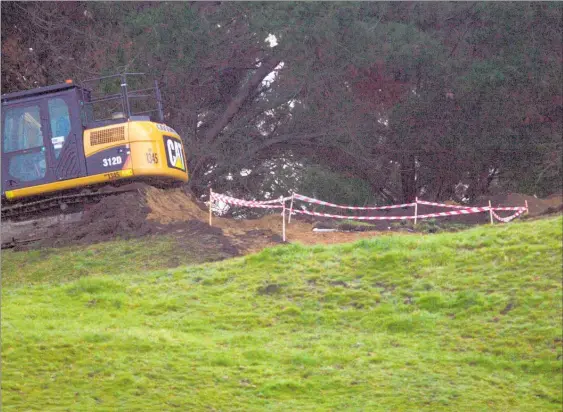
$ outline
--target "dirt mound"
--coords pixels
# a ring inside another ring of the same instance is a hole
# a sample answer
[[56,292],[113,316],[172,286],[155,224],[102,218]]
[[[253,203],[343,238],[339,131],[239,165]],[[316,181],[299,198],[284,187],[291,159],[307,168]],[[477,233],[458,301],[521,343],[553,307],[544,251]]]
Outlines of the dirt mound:
[[[220,228],[211,227],[200,219],[195,210],[204,214],[194,201],[185,204],[179,194],[173,191],[159,199],[157,189],[147,186],[142,186],[132,191],[111,195],[92,205],[85,205],[80,222],[62,226],[56,226],[44,235],[41,241],[19,247],[19,249],[30,249],[91,244],[110,240],[138,238],[154,235],[168,235],[173,237],[181,249],[196,249],[200,253],[219,258],[240,255],[240,249],[225,236]],[[182,212],[183,220],[174,219],[170,216],[178,207]],[[166,204],[170,197],[179,203]],[[159,215],[160,219],[149,218]]]
[[147,216],[147,219],[161,223],[166,224],[191,220],[208,221],[208,212],[205,205],[197,200],[192,194],[187,193],[181,189],[164,190],[148,186],[144,190],[144,196],[147,206],[150,210]]
[[560,193],[555,193],[543,199],[543,202],[548,205],[550,206],[548,207],[559,208],[562,204],[563,206],[563,195]]
[[559,206],[549,207],[543,212],[542,211],[541,215],[545,215],[558,214],[563,213],[563,204],[559,204]]
[[208,256],[214,260],[256,251],[281,242],[281,216],[277,214],[254,220],[242,221],[214,217],[212,228],[208,223],[208,208],[192,195],[181,189],[164,190],[145,185],[137,185],[129,191],[109,196],[92,205],[85,205],[79,223],[54,226],[41,234],[41,241],[15,246],[18,250],[91,244],[110,240],[138,238],[155,235],[166,235],[174,238],[180,249]]
[[108,240],[115,238],[121,238],[125,239],[136,237],[145,236],[155,232],[156,227],[145,219],[150,210],[146,205],[143,198],[134,192],[107,197],[98,203],[86,208],[81,224],[70,234],[74,240],[82,240],[86,243],[91,243]]
[[138,192],[126,192],[103,198],[100,202],[92,205],[85,205],[82,217],[79,222],[68,225],[53,227],[40,241],[32,247],[53,247],[77,244],[88,244],[115,239],[126,239],[145,236],[155,233],[157,228],[145,219],[150,210],[143,201],[143,197],[138,195]]
[[536,197],[517,193],[507,193],[505,194],[500,194],[488,196],[482,196],[475,204],[480,206],[487,205],[489,200],[490,200],[493,207],[519,206],[524,207],[527,201],[528,202],[529,214],[533,216],[540,214],[550,207],[550,203]]

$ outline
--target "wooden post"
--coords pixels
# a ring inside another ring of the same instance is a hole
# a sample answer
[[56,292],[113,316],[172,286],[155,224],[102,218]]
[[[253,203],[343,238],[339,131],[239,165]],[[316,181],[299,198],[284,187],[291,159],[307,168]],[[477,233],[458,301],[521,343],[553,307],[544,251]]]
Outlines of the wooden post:
[[286,232],[285,215],[285,209],[286,211],[285,205],[285,201],[283,201],[282,212],[282,238],[283,242],[286,242]]
[[489,199],[489,208],[490,220],[490,224],[492,225],[494,224],[493,217],[493,212],[491,204],[491,202]]
[[212,226],[212,215],[213,197],[213,193],[211,188],[210,187],[209,194],[209,226]]
[[414,226],[416,226],[417,222],[418,203],[418,199],[419,198],[415,197],[415,211],[414,222]]
[[294,197],[294,193],[292,193],[291,201],[290,206],[289,214],[288,219],[288,225],[291,221],[291,218],[293,209]]
[[526,208],[525,215],[528,215],[529,212],[528,207],[528,203],[526,199],[525,202],[525,206]]

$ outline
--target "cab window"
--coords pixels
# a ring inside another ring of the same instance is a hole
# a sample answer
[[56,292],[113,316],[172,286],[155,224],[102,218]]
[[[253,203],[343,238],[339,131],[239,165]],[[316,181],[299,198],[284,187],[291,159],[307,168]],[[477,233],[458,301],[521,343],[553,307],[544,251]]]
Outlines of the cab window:
[[[11,176],[21,181],[27,182],[41,179],[45,176],[46,170],[46,160],[39,106],[33,104],[33,106],[13,108],[7,110],[4,118],[3,143],[2,147],[4,153],[13,153],[8,159],[8,171]],[[30,152],[23,152],[30,149],[37,149]]]
[[70,117],[67,103],[62,98],[52,98],[54,99],[49,99],[48,104],[50,123],[52,134],[51,142],[56,158],[59,157],[65,141],[70,132],[71,127],[70,124]]
[[46,173],[46,160],[44,151],[16,154],[10,158],[8,170],[10,175],[22,182],[28,182],[38,180],[44,178]]
[[8,153],[44,146],[39,107],[35,105],[27,107],[7,109],[4,121],[3,152]]

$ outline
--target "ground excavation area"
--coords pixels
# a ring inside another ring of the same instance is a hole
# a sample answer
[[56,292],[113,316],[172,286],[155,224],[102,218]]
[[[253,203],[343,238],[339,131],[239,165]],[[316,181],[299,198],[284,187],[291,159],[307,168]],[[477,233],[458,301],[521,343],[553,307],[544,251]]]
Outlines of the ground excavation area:
[[[148,185],[136,184],[133,190],[106,197],[97,203],[86,205],[80,215],[66,216],[64,222],[45,228],[30,225],[23,243],[16,243],[14,251],[89,245],[115,240],[167,238],[172,239],[179,249],[193,252],[201,256],[203,261],[220,259],[253,253],[282,242],[282,218],[278,211],[257,219],[233,219],[214,216],[210,227],[208,206],[183,189],[159,189]],[[389,233],[402,234],[431,233],[461,229],[490,222],[488,213],[440,218],[430,221],[420,221],[416,227],[411,222],[399,221],[377,221],[373,222],[341,221],[325,218],[293,216],[291,222],[286,224],[286,238],[288,243],[300,243],[306,245],[344,243]],[[561,196],[553,196],[543,199],[517,194],[490,196],[491,203],[496,206],[511,206],[528,204],[529,214],[523,219],[532,219],[542,215],[560,212],[562,204]],[[387,216],[401,216],[412,215],[413,211],[406,208],[379,212]],[[419,205],[418,214],[433,213],[441,210],[433,206]],[[485,205],[489,200],[479,199]]]

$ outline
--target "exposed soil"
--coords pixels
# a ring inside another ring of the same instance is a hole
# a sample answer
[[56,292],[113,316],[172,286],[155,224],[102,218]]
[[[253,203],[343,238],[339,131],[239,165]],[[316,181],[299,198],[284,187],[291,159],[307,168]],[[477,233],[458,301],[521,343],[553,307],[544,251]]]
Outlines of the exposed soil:
[[[174,237],[181,248],[192,250],[195,242],[200,250],[208,251],[210,256],[227,257],[250,253],[282,242],[282,219],[279,212],[258,219],[240,220],[213,217],[213,227],[208,224],[209,214],[206,206],[181,189],[165,190],[138,184],[133,191],[106,197],[97,204],[85,206],[84,215],[80,223],[52,229],[42,241],[27,245],[24,248],[38,248],[88,244],[117,239],[127,239],[166,234]],[[314,219],[304,216],[293,216],[291,223],[286,226],[287,241],[308,244],[326,244],[348,242],[373,236],[383,232],[409,233],[414,230],[396,221],[377,221],[370,225],[361,226],[325,219]],[[554,196],[544,200],[517,194],[491,196],[492,206],[507,206],[524,205],[527,199],[531,216],[561,211],[561,197]],[[487,213],[473,215],[455,216],[437,219],[438,224],[443,225],[450,223],[481,224],[490,221]],[[404,216],[413,214],[413,207],[375,212],[371,215],[390,216]],[[431,206],[419,205],[418,215],[444,210]],[[338,228],[333,232],[314,232],[313,228]],[[481,199],[476,205],[488,205],[488,199]],[[504,212],[507,216],[513,212]]]
[[[495,195],[489,197],[485,196],[478,200],[481,205],[488,205],[488,201],[491,200],[492,207],[499,206],[525,206],[527,200],[529,211],[529,215],[533,216],[541,214],[550,206],[555,206],[558,201],[557,197],[553,197],[551,200],[539,199],[533,196],[526,195],[515,193],[509,193],[505,194]],[[561,198],[559,198],[559,205],[561,202]]]
[[558,214],[563,213],[563,203],[557,206],[549,207],[544,211],[541,213],[540,214],[540,215],[545,216],[545,215]]
[[16,247],[20,249],[30,249],[76,245],[85,245],[109,240],[139,238],[154,235],[170,235],[176,239],[180,248],[189,248],[194,241],[210,250],[210,255],[227,257],[239,255],[240,251],[222,232],[220,228],[211,227],[196,217],[191,215],[186,219],[180,222],[169,218],[165,224],[148,216],[155,211],[149,206],[149,199],[148,195],[151,188],[143,187],[137,191],[122,193],[117,195],[106,197],[96,204],[86,206],[80,223],[55,227],[48,232],[40,242]]
[[[165,190],[138,184],[134,191],[110,196],[93,205],[86,205],[81,222],[51,229],[42,236],[43,240],[15,247],[20,250],[77,245],[85,245],[109,240],[138,238],[155,235],[168,235],[174,237],[180,246],[190,250],[196,241],[199,249],[206,249],[212,257],[218,254],[225,257],[251,253],[282,242],[282,219],[279,213],[268,215],[259,219],[245,220],[234,220],[213,216],[213,227],[208,224],[209,214],[206,206],[181,189]],[[313,233],[313,219],[295,217],[287,226],[286,239],[291,242],[297,241],[306,244],[322,243],[326,244],[346,242],[373,236],[378,233],[372,230],[366,233]]]
[[[260,250],[266,247],[282,242],[282,216],[276,212],[258,219],[240,220],[227,219],[214,216],[212,220],[213,227],[219,227],[225,236],[243,253],[248,253]],[[179,222],[191,219],[197,219],[208,224],[209,214],[206,206],[194,199],[193,195],[185,193],[180,189],[166,191],[150,187],[146,189],[146,199],[151,212],[148,216],[148,220],[154,220],[162,223]],[[347,242],[376,235],[373,230],[369,233],[313,233],[313,219],[297,217],[293,216],[291,222],[286,225],[286,239],[290,242],[298,242],[306,244],[314,244],[321,243],[326,244]]]

